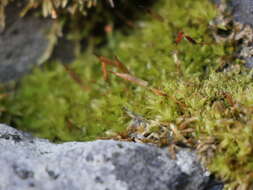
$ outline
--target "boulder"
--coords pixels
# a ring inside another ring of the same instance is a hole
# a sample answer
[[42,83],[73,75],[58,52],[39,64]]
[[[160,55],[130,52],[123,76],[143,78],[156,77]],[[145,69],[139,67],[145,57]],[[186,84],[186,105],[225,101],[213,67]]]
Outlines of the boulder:
[[[229,0],[231,1],[227,1],[229,6],[236,21],[238,21],[242,23],[243,24],[251,24],[249,25],[253,26],[253,1],[251,0]],[[217,4],[219,4],[225,2],[226,2],[226,0],[210,0],[213,2]]]
[[33,65],[37,64],[44,54],[49,45],[49,41],[47,35],[46,35],[52,25],[52,21],[45,19],[39,19],[32,16],[27,16],[21,19],[19,15],[20,12],[24,6],[25,1],[23,2],[16,1],[10,4],[6,8],[6,24],[5,28],[0,31],[0,82],[7,82],[19,78],[32,68]]
[[244,24],[251,24],[249,25],[253,26],[253,1],[251,0],[232,0],[230,3],[232,7],[233,11],[233,14],[236,20]]
[[[232,41],[236,46],[236,50],[234,56],[244,61],[246,67],[252,69],[253,67],[253,0],[233,0],[229,1],[221,0],[211,0],[217,4],[222,14],[215,19],[211,22],[211,26],[216,25],[214,28],[216,27],[217,31],[220,31],[214,33],[214,38],[218,41]],[[225,30],[221,29],[220,26],[225,26]],[[228,2],[225,5],[224,2]],[[229,17],[227,13],[230,13]]]
[[55,144],[43,139],[37,138],[8,126],[0,124],[0,166],[1,170],[0,185],[0,190],[54,190],[58,189],[63,190],[193,190],[222,189],[222,185],[213,183],[209,174],[200,165],[194,152],[189,149],[183,149],[178,152],[176,160],[171,159],[168,151],[151,145],[127,142],[122,142],[111,140],[99,140],[91,142],[68,142],[60,144]]
[[1,82],[5,83],[10,81],[17,80],[30,71],[34,66],[44,62],[49,58],[58,59],[63,62],[69,63],[75,58],[74,53],[74,44],[70,41],[64,38],[65,37],[58,38],[58,45],[54,48],[54,42],[52,38],[52,28],[55,27],[54,20],[50,19],[41,18],[37,16],[32,12],[21,18],[20,13],[21,11],[28,2],[25,0],[23,1],[15,1],[11,3],[6,7],[5,12],[6,17],[5,22],[6,24],[4,28],[0,28],[0,84]]
[[[251,0],[233,0],[229,3],[232,9],[232,13],[235,21],[239,23],[243,24],[243,27],[238,27],[242,29],[237,33],[241,33],[243,37],[239,40],[242,42],[238,47],[238,52],[239,58],[243,59],[245,62],[245,66],[252,69],[253,67],[253,42],[252,38],[253,30],[253,1]],[[249,39],[251,40],[247,40],[247,38]]]

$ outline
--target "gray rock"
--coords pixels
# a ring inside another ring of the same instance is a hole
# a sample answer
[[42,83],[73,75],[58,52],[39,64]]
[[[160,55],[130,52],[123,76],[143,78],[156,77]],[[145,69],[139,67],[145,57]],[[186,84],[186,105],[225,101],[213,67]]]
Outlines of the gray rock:
[[[228,1],[224,0],[210,0],[217,4],[222,14],[215,19],[211,22],[211,26],[216,25],[216,27],[219,25],[223,25],[227,27],[227,30],[217,29],[217,31],[214,30],[214,38],[218,41],[233,41],[234,44],[236,44],[236,50],[234,56],[244,61],[246,67],[252,69],[253,67],[253,0],[232,0]],[[228,17],[228,13],[232,15]]]
[[249,24],[253,26],[253,1],[251,0],[233,0],[230,2],[233,9],[233,14],[236,20],[242,22],[244,24]]
[[[230,2],[230,6],[231,6],[233,10],[232,12],[235,20],[243,24],[246,24],[251,26],[251,32],[248,32],[248,35],[252,37],[253,18],[253,0],[233,0]],[[253,68],[253,64],[252,43],[252,39],[250,42],[241,44],[241,47],[238,48],[240,53],[238,54],[240,54],[244,53],[245,55],[240,57],[245,61],[245,66],[248,68],[252,69]],[[246,49],[246,53],[245,51]]]
[[206,189],[210,183],[209,177],[209,173],[204,171],[198,162],[195,153],[188,149],[183,149],[177,153],[177,160],[171,159],[167,150],[160,149],[154,146],[150,145],[126,142],[121,142],[110,140],[99,140],[91,142],[71,142],[60,144],[53,144],[46,140],[35,138],[28,134],[17,130],[8,126],[0,124],[0,166],[1,170],[0,185],[0,190],[93,190],[199,190]]
[[234,19],[239,22],[243,24],[247,24],[253,26],[253,1],[251,0],[210,0],[213,2],[217,4],[224,3],[222,2],[227,2],[229,10],[232,14]]
[[251,0],[211,0],[211,2],[218,4],[226,2],[228,3],[229,9],[230,10],[232,11],[232,14],[235,20],[240,22],[243,24],[248,24],[252,26],[253,26],[253,1]]
[[21,19],[19,14],[24,7],[27,3],[27,0],[21,1],[15,1],[9,4],[6,8],[6,25],[4,29],[0,27],[0,82],[5,82],[14,81],[18,79],[24,75],[32,69],[32,67],[50,58],[59,60],[65,63],[69,63],[73,61],[75,57],[74,50],[74,45],[73,41],[68,40],[63,37],[59,38],[56,46],[50,49],[52,45],[49,40],[48,35],[53,24],[53,20],[49,19],[41,18],[35,16],[31,13],[22,18]]
[[39,19],[32,16],[27,16],[22,19],[18,16],[24,5],[24,1],[15,1],[15,3],[11,3],[6,9],[6,27],[0,33],[0,82],[5,82],[19,78],[25,74],[26,72],[30,70],[32,66],[38,63],[40,59],[44,54],[49,45],[49,41],[46,35],[52,24],[51,20],[43,19]]

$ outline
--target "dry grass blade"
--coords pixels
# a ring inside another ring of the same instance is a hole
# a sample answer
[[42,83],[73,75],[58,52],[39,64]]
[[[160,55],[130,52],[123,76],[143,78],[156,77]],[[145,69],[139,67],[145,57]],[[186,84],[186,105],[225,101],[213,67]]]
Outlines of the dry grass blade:
[[185,144],[189,144],[188,143],[186,139],[182,134],[180,130],[175,126],[177,125],[171,124],[170,123],[170,128],[173,132],[176,140],[179,141],[181,141],[185,143]]
[[189,124],[193,123],[193,122],[197,121],[197,118],[195,117],[191,117],[193,118],[189,118],[187,119],[179,125],[179,129],[182,130],[187,128]]
[[126,66],[119,60],[117,56],[115,56],[115,61],[114,62],[117,67],[123,72],[126,73],[130,73]]
[[108,78],[108,73],[106,69],[107,64],[108,65],[113,66],[117,68],[122,71],[122,72],[123,73],[110,71],[113,74],[125,80],[143,87],[147,88],[153,92],[155,94],[159,96],[162,96],[167,97],[167,94],[164,92],[158,89],[149,87],[149,83],[130,74],[128,73],[130,73],[126,66],[119,60],[117,56],[115,56],[115,60],[112,60],[108,58],[103,56],[99,56],[95,54],[95,55],[99,60],[102,66],[102,69],[104,80],[107,80]]
[[167,97],[168,95],[164,92],[158,89],[154,88],[150,88],[150,90],[154,93],[159,96],[162,96]]
[[74,72],[71,68],[70,69],[68,65],[64,64],[63,65],[65,69],[69,75],[82,89],[86,91],[91,89],[90,88],[90,87],[84,84],[82,80],[75,71]]
[[21,16],[19,17],[24,17],[28,12],[30,10],[38,7],[39,5],[39,3],[38,2],[30,1],[22,10],[19,15]]
[[102,67],[103,77],[105,81],[108,80],[108,74],[106,68],[106,64],[102,62]]
[[115,65],[114,61],[111,60],[103,56],[99,56],[95,54],[95,55],[99,60],[102,66],[103,77],[105,81],[108,80],[108,75],[106,67],[108,65],[115,66]]
[[129,73],[129,71],[125,65],[119,60],[117,56],[115,56],[115,60],[112,60],[104,56],[101,56],[95,55],[99,60],[102,65],[103,69],[103,72],[105,72],[104,67],[105,69],[105,65],[109,65],[117,68],[123,72],[125,73]]
[[114,61],[104,56],[101,56],[95,55],[99,60],[100,62],[106,64],[107,65],[116,66]]
[[171,159],[175,160],[178,158],[176,157],[177,149],[178,147],[174,144],[168,146],[168,151],[170,154]]
[[161,15],[149,8],[145,9],[145,11],[153,18],[161,22],[164,22],[164,19]]
[[[149,84],[148,82],[138,78],[126,73],[122,73],[114,72],[110,71],[110,72],[119,77],[125,80],[133,83],[143,87],[148,88]],[[158,89],[154,88],[149,88],[149,90],[150,90],[155,94],[159,96],[167,97],[168,95],[164,92]]]
[[138,85],[144,87],[148,87],[149,83],[148,85],[148,82],[138,78],[126,73],[122,73],[110,71],[111,73],[125,80]]
[[108,80],[108,73],[106,67],[108,65],[118,68],[120,70],[125,73],[129,73],[129,71],[123,63],[115,56],[115,60],[112,60],[106,57],[102,56],[95,55],[99,60],[102,66],[102,69],[104,80]]
[[70,130],[72,130],[74,128],[73,123],[70,119],[66,118],[65,120],[67,128]]
[[224,92],[223,95],[226,99],[228,103],[232,106],[236,105],[235,104],[234,99],[233,101],[232,95],[226,92]]
[[178,44],[184,39],[191,43],[191,44],[196,45],[198,44],[198,42],[188,35],[184,35],[186,34],[183,32],[178,32],[177,37],[175,41],[176,44]]
[[186,40],[195,45],[198,43],[194,40],[194,39],[189,36],[186,35],[185,38]]

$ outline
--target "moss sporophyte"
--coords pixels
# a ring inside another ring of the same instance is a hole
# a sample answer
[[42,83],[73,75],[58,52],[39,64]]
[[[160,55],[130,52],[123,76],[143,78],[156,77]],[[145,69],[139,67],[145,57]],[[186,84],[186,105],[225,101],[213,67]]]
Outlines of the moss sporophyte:
[[226,38],[220,35],[220,24],[213,19],[222,16],[210,1],[196,0],[186,0],[182,1],[168,0],[160,0],[153,9],[136,8],[139,12],[143,11],[143,19],[135,22],[129,22],[129,27],[134,25],[130,35],[125,35],[115,29],[113,22],[109,24],[106,46],[99,49],[90,46],[73,64],[63,65],[57,62],[46,63],[42,68],[35,68],[32,74],[23,78],[17,91],[0,100],[1,108],[1,122],[10,123],[20,129],[31,132],[35,135],[55,141],[78,141],[93,140],[99,138],[109,138],[139,142],[152,143],[167,147],[173,153],[181,146],[191,147],[197,151],[204,164],[227,184],[226,189],[250,189],[253,181],[253,120],[252,113],[253,93],[252,72],[246,69],[243,62],[235,58],[233,54],[240,38],[233,39],[230,35],[236,33],[233,27],[227,28],[229,34]]

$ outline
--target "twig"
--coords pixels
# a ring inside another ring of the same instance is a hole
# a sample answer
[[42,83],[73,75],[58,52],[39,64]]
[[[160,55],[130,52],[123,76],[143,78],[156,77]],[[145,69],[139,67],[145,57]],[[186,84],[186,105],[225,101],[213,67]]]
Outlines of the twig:
[[75,71],[74,72],[71,68],[70,69],[68,65],[64,64],[63,65],[63,66],[69,75],[82,89],[86,91],[91,89],[90,88],[90,87],[84,84],[82,80]]

